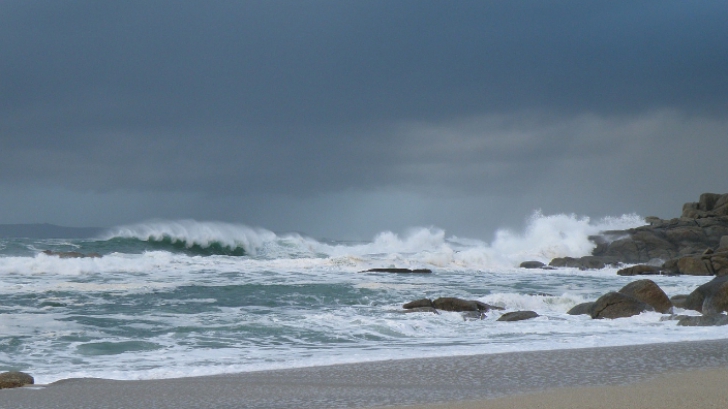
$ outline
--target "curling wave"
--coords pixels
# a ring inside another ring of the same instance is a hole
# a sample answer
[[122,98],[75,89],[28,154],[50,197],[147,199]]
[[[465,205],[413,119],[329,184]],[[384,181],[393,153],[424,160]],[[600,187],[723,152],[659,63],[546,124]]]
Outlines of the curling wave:
[[123,241],[131,242],[136,241],[145,242],[148,250],[160,250],[174,252],[181,252],[192,255],[226,255],[233,256],[254,255],[266,242],[270,242],[276,239],[275,233],[262,229],[256,229],[240,224],[216,222],[201,222],[193,220],[181,220],[179,221],[154,221],[117,227],[110,230],[101,238],[106,241],[119,243]]

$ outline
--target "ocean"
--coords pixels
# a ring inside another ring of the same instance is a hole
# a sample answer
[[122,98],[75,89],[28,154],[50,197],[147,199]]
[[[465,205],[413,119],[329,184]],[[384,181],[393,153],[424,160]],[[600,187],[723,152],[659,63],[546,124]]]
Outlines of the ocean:
[[[38,384],[76,377],[120,379],[169,378],[397,359],[578,348],[727,338],[725,327],[680,327],[660,313],[646,312],[631,318],[599,320],[565,314],[571,307],[617,289],[638,278],[616,276],[616,268],[588,271],[565,268],[550,270],[528,270],[517,267],[523,260],[549,261],[552,257],[588,255],[594,247],[587,237],[602,231],[641,226],[645,221],[635,214],[596,220],[570,215],[533,214],[523,231],[499,230],[490,241],[451,236],[437,227],[415,228],[400,234],[385,231],[364,242],[317,240],[297,234],[280,234],[239,224],[187,220],[173,221],[158,220],[113,228],[91,239],[0,239],[0,371],[21,370],[32,374]],[[484,319],[474,319],[458,312],[403,313],[402,303],[424,298],[461,297],[503,307],[504,311],[489,311]],[[705,277],[677,276],[652,276],[668,295],[687,294],[709,279]],[[536,310],[539,318],[517,322],[496,322],[503,313],[518,310]],[[432,274],[368,273],[367,268],[432,269]],[[42,251],[97,253],[102,257],[64,258],[46,254]]]

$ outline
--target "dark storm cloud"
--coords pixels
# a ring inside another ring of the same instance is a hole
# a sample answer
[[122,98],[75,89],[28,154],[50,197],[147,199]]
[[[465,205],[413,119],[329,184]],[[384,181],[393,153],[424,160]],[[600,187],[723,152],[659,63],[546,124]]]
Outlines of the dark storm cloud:
[[[191,218],[201,197],[228,198],[244,195],[289,195],[290,200],[349,191],[405,190],[418,195],[455,195],[485,190],[506,197],[512,189],[534,189],[570,169],[583,173],[574,158],[608,162],[631,156],[634,146],[666,145],[666,136],[685,142],[694,128],[703,129],[701,145],[710,152],[726,148],[725,114],[728,110],[728,31],[726,2],[641,2],[327,1],[204,2],[188,1],[7,1],[0,3],[0,182],[5,186],[60,188],[86,193],[123,192],[196,196],[185,205]],[[609,183],[617,186],[629,177],[614,171],[603,171]],[[644,158],[650,169],[664,166]],[[537,199],[549,202],[553,197],[543,192]],[[640,126],[646,122],[662,121],[652,128]]]

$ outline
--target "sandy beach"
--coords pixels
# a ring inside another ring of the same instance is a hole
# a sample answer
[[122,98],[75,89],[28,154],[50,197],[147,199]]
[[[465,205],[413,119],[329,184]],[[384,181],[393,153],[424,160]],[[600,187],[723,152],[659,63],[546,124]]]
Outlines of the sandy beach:
[[434,409],[455,408],[602,408],[620,406],[647,408],[662,407],[684,407],[701,408],[726,407],[728,396],[728,340],[717,340],[601,348],[593,348],[375,362],[175,379],[124,381],[93,379],[69,379],[50,384],[0,391],[0,409],[41,408],[212,408],[351,408],[406,407]]
[[617,385],[582,387],[557,388],[541,392],[519,394],[501,398],[431,405],[418,405],[408,407],[414,409],[485,409],[546,408],[573,409],[603,409],[621,407],[636,409],[673,408],[698,408],[703,409],[728,407],[728,392],[726,388],[728,377],[728,368],[700,370],[667,373],[646,381],[641,381],[626,385]]

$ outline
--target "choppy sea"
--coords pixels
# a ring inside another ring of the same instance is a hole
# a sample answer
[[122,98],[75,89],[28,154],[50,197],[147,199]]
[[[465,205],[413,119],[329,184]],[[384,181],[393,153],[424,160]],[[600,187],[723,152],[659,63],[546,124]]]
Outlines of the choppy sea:
[[[645,223],[635,214],[595,221],[570,215],[544,215],[535,213],[524,231],[499,230],[490,241],[450,236],[438,228],[418,228],[402,233],[383,232],[365,242],[321,241],[295,234],[282,234],[238,224],[192,221],[155,221],[113,228],[98,237],[80,240],[0,239],[0,371],[21,370],[31,373],[39,384],[72,377],[131,379],[167,378],[381,360],[728,338],[725,327],[678,327],[675,321],[661,321],[662,314],[651,312],[616,320],[599,320],[565,314],[572,306],[620,288],[636,278],[617,276],[615,267],[591,272],[573,269],[529,270],[518,268],[520,261],[587,255],[594,247],[587,237],[604,230],[631,228]],[[480,321],[455,312],[403,314],[402,303],[425,297],[462,297],[504,307],[505,311],[491,311]],[[652,277],[669,295],[686,294],[708,280],[704,277]],[[541,317],[522,322],[496,322],[501,313],[518,310],[535,310]],[[363,273],[369,268],[431,268],[432,274]],[[43,250],[101,254],[95,258],[62,258],[44,254]]]

